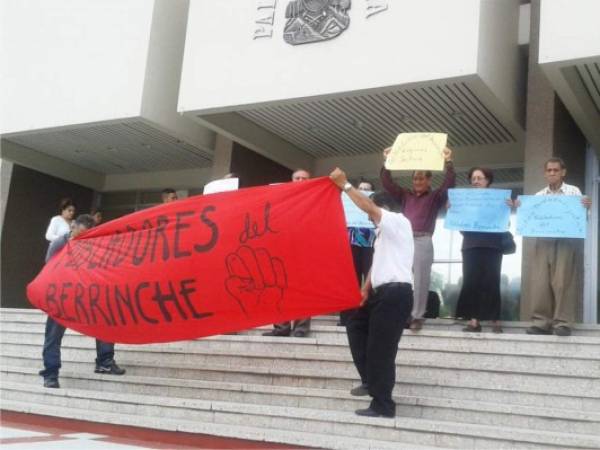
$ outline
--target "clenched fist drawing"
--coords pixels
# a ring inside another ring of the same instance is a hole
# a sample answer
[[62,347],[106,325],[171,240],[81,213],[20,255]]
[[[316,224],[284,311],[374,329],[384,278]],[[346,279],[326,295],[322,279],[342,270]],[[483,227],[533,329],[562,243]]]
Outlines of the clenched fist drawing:
[[226,259],[226,264],[229,275],[225,282],[226,290],[238,303],[241,309],[247,316],[258,310],[265,311],[279,311],[280,306],[287,283],[287,276],[283,262],[278,257],[272,257],[266,249],[262,248],[254,249],[248,246],[241,246],[236,252],[228,255]]

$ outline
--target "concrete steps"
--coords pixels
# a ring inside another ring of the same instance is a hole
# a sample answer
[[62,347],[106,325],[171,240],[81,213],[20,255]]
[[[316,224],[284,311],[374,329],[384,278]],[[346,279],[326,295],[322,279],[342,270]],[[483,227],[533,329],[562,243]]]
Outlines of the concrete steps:
[[68,331],[63,342],[62,390],[40,388],[41,350],[45,317],[41,312],[22,310],[2,310],[0,314],[0,369],[3,408],[42,413],[49,410],[64,417],[81,408],[91,420],[123,422],[134,419],[165,430],[177,426],[216,427],[222,435],[251,439],[243,433],[253,433],[260,440],[332,448],[416,448],[420,446],[459,448],[600,448],[600,340],[591,326],[586,335],[564,338],[506,333],[502,335],[487,333],[471,336],[429,325],[419,333],[407,332],[403,338],[397,362],[398,380],[394,393],[399,406],[396,419],[366,419],[353,415],[354,409],[368,405],[368,399],[349,396],[349,389],[357,383],[357,376],[349,354],[344,329],[333,324],[335,318],[316,319],[310,337],[302,339],[262,337],[260,329],[237,335],[218,336],[200,340],[147,346],[117,345],[117,360],[129,371],[123,378],[93,374],[94,340]]

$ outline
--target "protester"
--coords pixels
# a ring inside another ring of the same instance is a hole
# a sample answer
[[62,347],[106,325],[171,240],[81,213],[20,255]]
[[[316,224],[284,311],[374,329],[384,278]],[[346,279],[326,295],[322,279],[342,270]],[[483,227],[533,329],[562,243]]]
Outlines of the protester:
[[[306,337],[310,330],[311,318],[306,318],[304,319],[299,319],[293,322],[285,322],[274,324],[274,329],[268,332],[263,333],[264,336],[290,336],[290,334],[295,337]],[[292,182],[301,182],[310,179],[311,175],[307,170],[299,168],[292,173]]]
[[[354,265],[359,285],[362,285],[367,276],[371,266],[373,255],[373,245],[375,238],[375,231],[371,228],[349,227],[348,230]],[[340,317],[339,326],[346,326],[348,317],[356,311],[355,309],[340,312]],[[364,192],[373,192],[373,185],[369,182],[363,181],[359,183],[358,190]]]
[[97,208],[93,208],[91,211],[90,215],[93,217],[95,226],[99,225],[103,220],[103,214],[101,210]]
[[59,215],[53,216],[46,231],[45,238],[50,242],[70,231],[70,227],[75,213],[75,206],[73,202],[70,198],[65,198],[61,200],[59,207]]
[[[45,369],[38,372],[44,379],[44,387],[51,388],[60,388],[58,379],[61,366],[61,344],[66,328],[48,316],[46,323],[43,351],[43,361]],[[84,214],[77,217],[73,224],[71,231],[64,234],[53,241],[48,248],[45,261],[48,263],[54,255],[66,246],[70,239],[77,237],[78,235],[94,226],[94,218],[90,215]],[[123,375],[126,371],[118,366],[114,359],[114,344],[101,341],[96,339],[96,350],[97,356],[95,370],[96,373],[106,374]]]
[[363,416],[378,417],[394,417],[396,405],[392,398],[392,393],[395,382],[395,362],[399,341],[413,305],[412,278],[412,267],[414,255],[414,242],[410,223],[403,214],[395,212],[395,203],[388,193],[377,193],[368,198],[351,186],[342,170],[336,168],[329,176],[339,188],[344,190],[358,207],[368,214],[370,219],[377,227],[372,267],[361,290],[362,298],[361,306],[356,313],[349,318],[347,329],[348,338],[353,359],[361,380],[361,385],[351,390],[351,394],[356,396],[369,395],[373,398],[368,408],[356,410],[356,414]]
[[[415,249],[415,257],[413,265],[414,279],[414,303],[410,328],[414,331],[420,330],[425,320],[424,316],[426,308],[431,276],[431,269],[434,257],[432,238],[435,228],[438,211],[446,205],[448,189],[454,187],[456,177],[452,160],[452,150],[446,147],[443,152],[445,161],[446,176],[440,189],[431,190],[432,173],[428,171],[414,171],[412,178],[412,191],[396,184],[392,179],[390,171],[383,167],[381,171],[381,180],[384,188],[402,205],[403,211],[411,224],[413,232]],[[390,150],[389,148],[383,151],[384,163]]]
[[178,198],[177,194],[175,190],[171,188],[166,188],[161,192],[162,203],[169,203],[178,200]]
[[[456,308],[456,316],[471,319],[463,331],[468,332],[482,332],[481,321],[486,320],[492,321],[492,332],[501,333],[502,329],[499,321],[501,312],[501,297],[500,290],[502,255],[503,248],[502,243],[504,233],[464,232],[463,234],[462,252],[463,282]],[[493,173],[489,168],[475,167],[468,172],[468,177],[473,188],[489,188],[493,180]]]
[[[577,255],[578,239],[560,238],[535,238],[533,256],[535,274],[532,278],[531,292],[532,304],[532,324],[527,330],[528,334],[544,335],[553,333],[558,336],[571,336],[571,327],[575,320],[578,294],[578,279],[581,269]],[[535,195],[568,195],[581,196],[582,204],[589,209],[591,205],[591,199],[582,195],[578,187],[563,182],[567,174],[565,162],[560,158],[554,157],[547,160],[544,166],[544,173],[548,185]],[[521,205],[517,199],[515,206]]]

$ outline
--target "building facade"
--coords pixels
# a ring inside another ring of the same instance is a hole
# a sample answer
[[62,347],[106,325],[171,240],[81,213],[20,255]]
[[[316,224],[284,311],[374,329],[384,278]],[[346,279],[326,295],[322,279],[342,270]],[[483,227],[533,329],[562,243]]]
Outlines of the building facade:
[[[354,179],[378,180],[382,151],[402,131],[446,131],[455,154],[460,184],[466,184],[466,171],[473,165],[489,166],[496,174],[497,186],[511,188],[514,195],[536,192],[544,186],[542,163],[550,156],[562,156],[568,164],[568,182],[579,186],[593,201],[586,241],[582,243],[581,321],[599,323],[598,246],[600,190],[600,32],[593,19],[600,16],[600,4],[595,0],[343,0],[233,0],[214,2],[199,0],[112,0],[77,2],[62,0],[5,0],[2,4],[2,110],[0,115],[2,190],[2,306],[25,307],[24,286],[40,269],[45,249],[44,230],[61,197],[74,197],[81,212],[99,206],[109,219],[158,203],[160,189],[173,186],[182,196],[199,194],[206,182],[232,171],[239,174],[245,187],[287,180],[292,169],[303,166],[320,177],[339,165]],[[503,270],[503,319],[529,319],[528,283],[535,271],[527,240],[518,240],[519,253],[505,258]],[[434,238],[436,255],[434,286],[443,296],[447,313],[451,314],[460,283],[460,237],[439,225]]]

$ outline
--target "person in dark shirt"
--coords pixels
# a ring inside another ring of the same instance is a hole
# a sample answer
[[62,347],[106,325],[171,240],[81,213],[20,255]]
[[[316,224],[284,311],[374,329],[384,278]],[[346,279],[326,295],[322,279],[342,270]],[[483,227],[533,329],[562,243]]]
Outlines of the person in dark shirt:
[[[468,332],[480,332],[482,329],[480,321],[485,320],[492,320],[492,330],[497,333],[501,333],[502,329],[499,322],[501,311],[501,299],[500,290],[502,255],[502,238],[504,233],[464,232],[463,233],[462,253],[463,257],[463,284],[458,298],[455,316],[470,319],[463,331]],[[471,169],[468,174],[472,187],[477,188],[488,188],[493,180],[493,172],[485,168],[476,167]]]
[[[411,223],[414,238],[415,250],[413,267],[414,279],[414,302],[410,327],[414,331],[421,329],[424,321],[431,275],[431,269],[434,257],[432,238],[435,228],[438,211],[446,205],[448,189],[455,186],[456,177],[452,160],[452,150],[446,147],[444,154],[446,175],[442,186],[437,189],[431,189],[432,172],[428,171],[414,171],[412,179],[412,189],[407,189],[396,184],[392,179],[390,171],[383,167],[381,171],[381,179],[384,189],[390,193],[394,199],[401,204],[405,215]],[[388,148],[383,152],[384,163],[390,150]]]
[[[44,378],[44,387],[51,388],[59,388],[60,386],[58,379],[61,366],[61,344],[66,328],[48,316],[46,324],[43,351],[42,355],[45,368],[38,373]],[[47,263],[61,250],[68,244],[69,240],[75,237],[94,226],[94,217],[88,214],[82,214],[76,218],[69,233],[66,233],[52,241],[48,248],[45,260]],[[126,371],[118,366],[114,359],[114,344],[101,341],[96,339],[96,350],[97,354],[95,372],[105,374],[123,375]]]

